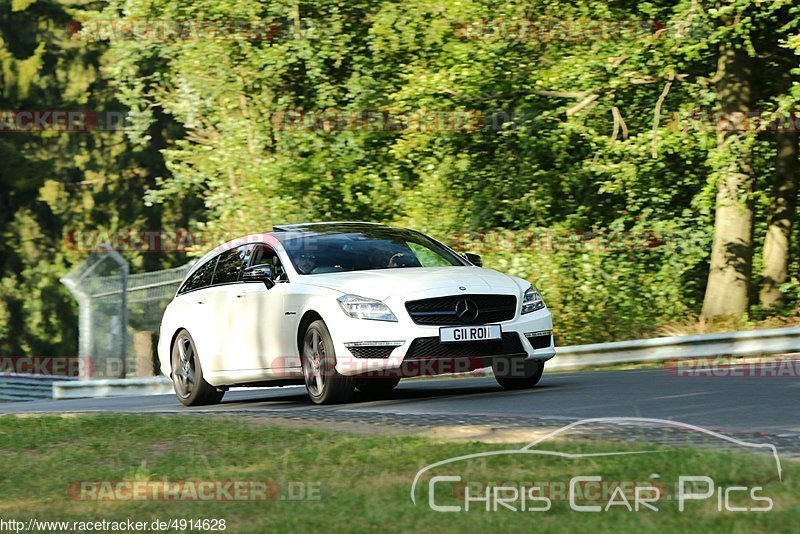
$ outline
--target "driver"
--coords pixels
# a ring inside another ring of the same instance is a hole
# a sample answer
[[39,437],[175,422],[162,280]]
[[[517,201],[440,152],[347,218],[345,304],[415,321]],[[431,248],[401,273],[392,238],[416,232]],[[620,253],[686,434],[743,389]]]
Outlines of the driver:
[[315,268],[317,263],[316,258],[313,254],[300,254],[296,259],[297,268],[303,273],[308,274]]

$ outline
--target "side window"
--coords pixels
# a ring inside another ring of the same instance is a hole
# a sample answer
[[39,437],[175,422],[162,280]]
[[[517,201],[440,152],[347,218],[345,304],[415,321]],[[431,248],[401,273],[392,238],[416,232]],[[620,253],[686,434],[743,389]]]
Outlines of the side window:
[[251,266],[255,265],[266,264],[272,265],[273,269],[273,273],[276,281],[286,281],[288,280],[279,258],[275,252],[271,247],[264,245],[256,245],[253,253],[253,257],[250,263]]
[[209,286],[211,283],[218,257],[215,257],[197,269],[185,283],[179,293],[183,293]]
[[238,282],[245,257],[245,251],[246,247],[240,247],[226,252],[220,255],[211,285],[215,285]]

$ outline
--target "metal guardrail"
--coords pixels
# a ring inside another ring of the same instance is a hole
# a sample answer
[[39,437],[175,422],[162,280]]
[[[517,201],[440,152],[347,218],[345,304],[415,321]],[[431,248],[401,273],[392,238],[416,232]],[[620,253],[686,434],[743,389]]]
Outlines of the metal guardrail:
[[[800,327],[657,338],[596,344],[557,347],[557,356],[547,363],[547,370],[567,370],[593,366],[649,362],[688,358],[708,358],[728,356],[750,356],[793,353],[800,352]],[[0,375],[0,400],[28,400],[56,398],[70,398],[168,393],[171,389],[170,381],[163,377],[79,381],[73,378],[32,375]]]
[[596,344],[557,347],[557,356],[548,362],[546,369],[559,370],[577,369],[582,367],[632,363],[651,362],[687,358],[709,358],[727,356],[748,356],[782,354],[800,352],[800,327],[760,330],[668,337]]
[[77,380],[75,378],[44,375],[22,374],[18,373],[4,373],[0,375],[0,401],[20,401],[49,399],[53,398],[53,393],[54,385],[58,383],[68,383]]
[[83,380],[69,382],[53,383],[51,394],[53,399],[65,399],[107,397],[132,396],[169,394],[174,392],[173,385],[169,378],[161,376],[145,377],[118,379]]

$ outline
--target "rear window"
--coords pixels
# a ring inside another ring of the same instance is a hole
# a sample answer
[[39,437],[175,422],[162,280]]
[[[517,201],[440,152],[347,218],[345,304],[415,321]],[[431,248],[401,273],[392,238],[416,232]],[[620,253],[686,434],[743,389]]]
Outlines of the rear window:
[[210,286],[213,276],[218,257],[215,257],[207,262],[196,270],[189,278],[179,292],[180,294]]
[[226,252],[220,255],[213,278],[212,284],[215,285],[230,283],[234,283],[238,281],[244,260],[244,248],[238,248]]

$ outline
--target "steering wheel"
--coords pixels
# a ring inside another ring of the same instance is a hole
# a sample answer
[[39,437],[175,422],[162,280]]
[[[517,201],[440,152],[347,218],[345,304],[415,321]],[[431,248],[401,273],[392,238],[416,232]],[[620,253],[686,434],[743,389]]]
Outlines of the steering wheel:
[[396,267],[406,267],[413,266],[416,264],[412,258],[408,257],[407,253],[400,252],[393,255],[390,259],[387,266],[391,268]]

